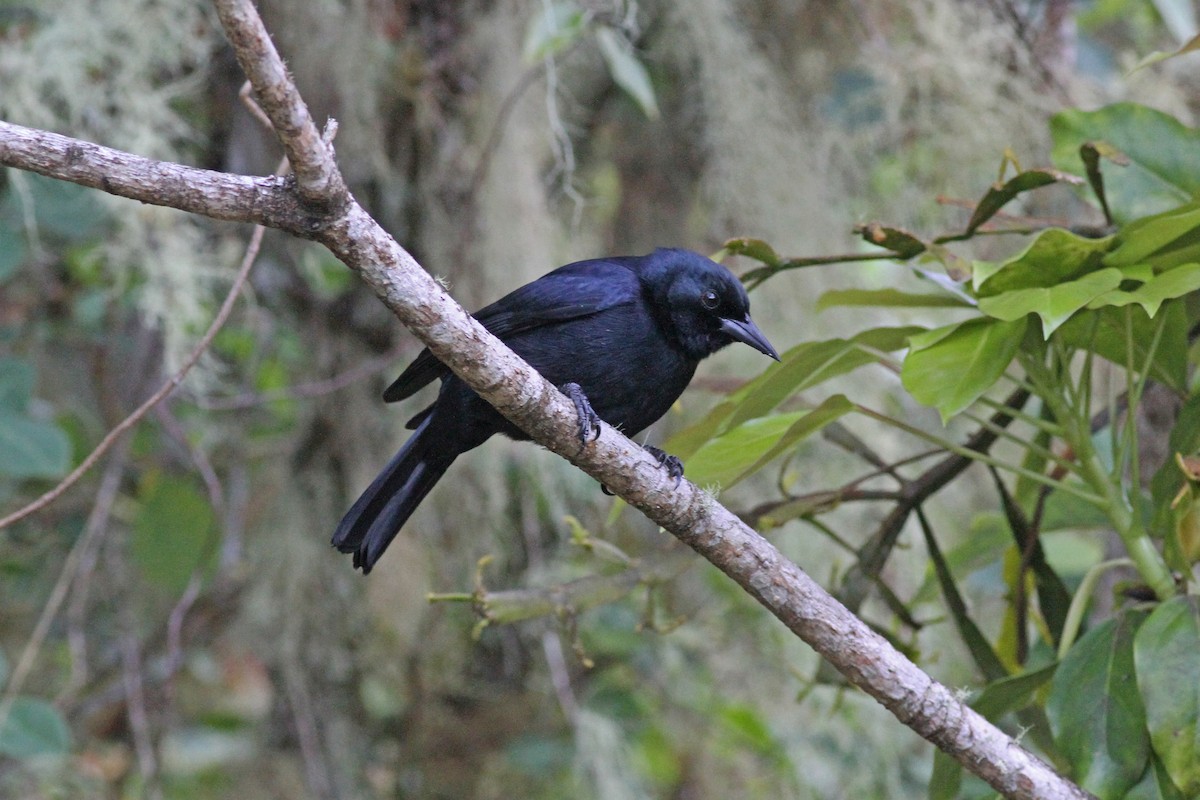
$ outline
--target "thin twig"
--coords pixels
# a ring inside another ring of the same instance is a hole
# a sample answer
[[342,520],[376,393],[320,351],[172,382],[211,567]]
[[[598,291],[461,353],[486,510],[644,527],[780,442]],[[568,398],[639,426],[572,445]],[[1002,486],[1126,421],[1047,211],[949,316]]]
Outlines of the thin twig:
[[302,754],[309,788],[314,796],[321,799],[334,797],[334,789],[322,749],[310,693],[304,679],[302,669],[290,658],[283,668],[286,692]]
[[59,576],[32,632],[10,676],[0,703],[0,730],[4,727],[10,708],[31,670],[52,623],[65,598],[84,555],[90,552],[94,542],[98,540],[106,529],[111,510],[119,489],[125,466],[128,448],[127,444],[117,449],[104,472],[96,498],[82,534],[64,560]]
[[323,396],[342,390],[365,378],[391,366],[410,348],[406,343],[379,357],[369,360],[341,373],[325,379],[295,384],[286,388],[264,392],[250,392],[224,397],[200,397],[192,401],[201,409],[212,411],[243,410],[282,400],[308,399]]
[[0,519],[0,530],[46,507],[73,486],[112,446],[123,434],[137,424],[160,402],[172,393],[181,383],[209,346],[230,315],[240,291],[259,252],[265,228],[256,225],[238,273],[214,321],[180,368],[152,395],[140,406],[107,434],[90,454],[56,486],[28,505]]
[[142,677],[142,658],[131,612],[127,612],[126,630],[121,637],[122,678],[126,699],[126,713],[134,745],[139,771],[146,796],[153,798],[162,797],[157,785],[158,763],[145,701],[144,684]]

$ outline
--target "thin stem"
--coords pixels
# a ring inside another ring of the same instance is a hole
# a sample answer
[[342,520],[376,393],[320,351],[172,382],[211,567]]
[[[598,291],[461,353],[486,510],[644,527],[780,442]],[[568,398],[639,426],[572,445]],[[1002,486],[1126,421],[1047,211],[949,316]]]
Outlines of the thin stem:
[[1090,598],[1100,577],[1106,572],[1114,568],[1125,566],[1136,566],[1129,558],[1120,558],[1099,563],[1087,571],[1072,599],[1065,619],[1057,655],[1060,661],[1066,656],[1074,643]]
[[1145,530],[1140,516],[1136,515],[1127,495],[1105,468],[1091,441],[1090,420],[1074,411],[1060,392],[1061,382],[1042,361],[1040,354],[1023,353],[1021,358],[1026,373],[1038,388],[1038,394],[1064,426],[1064,439],[1074,450],[1077,458],[1079,475],[1100,497],[1098,504],[1106,513],[1142,576],[1159,598],[1165,600],[1174,594],[1174,582],[1167,566]]
[[1026,450],[1056,464],[1068,472],[1073,472],[1076,468],[1075,463],[1055,453],[1050,449],[1037,444],[1031,439],[1016,434],[983,418],[969,412],[962,412],[963,416],[980,426],[995,433],[999,436],[1015,443]]
[[257,257],[265,229],[256,225],[240,268],[213,322],[178,371],[132,413],[113,428],[87,457],[57,485],[42,495],[38,499],[0,519],[0,530],[46,507],[73,486],[112,446],[126,431],[133,427],[160,402],[172,393],[181,383],[209,346],[230,315],[251,268]]
[[1100,507],[1104,507],[1105,501],[1102,496],[1085,491],[1074,485],[1056,480],[1045,475],[1019,466],[1013,465],[929,433],[916,427],[861,405],[855,405],[855,411],[884,423],[943,448],[951,453],[1025,477],[1030,480],[1057,490],[1061,490]]
[[[978,400],[983,404],[995,410],[1002,410],[1016,419],[1026,423],[1044,433],[1061,438],[1063,431],[1062,426],[1053,421],[1041,416],[1025,412],[1017,409],[1013,409],[1002,402],[983,396]],[[1036,393],[1031,387],[1030,392]]]

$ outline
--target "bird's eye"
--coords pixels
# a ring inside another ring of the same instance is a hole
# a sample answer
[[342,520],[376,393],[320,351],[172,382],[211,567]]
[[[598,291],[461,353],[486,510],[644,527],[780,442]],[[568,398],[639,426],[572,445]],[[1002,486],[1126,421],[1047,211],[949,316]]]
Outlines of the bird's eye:
[[703,293],[701,297],[701,303],[704,308],[708,310],[714,310],[720,305],[720,299],[715,291],[709,290]]

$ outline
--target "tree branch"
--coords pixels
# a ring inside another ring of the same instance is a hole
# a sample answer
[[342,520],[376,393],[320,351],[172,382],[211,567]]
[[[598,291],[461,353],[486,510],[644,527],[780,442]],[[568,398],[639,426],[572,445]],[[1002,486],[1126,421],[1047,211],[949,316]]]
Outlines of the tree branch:
[[[900,720],[1010,798],[1082,798],[1088,796],[960,701],[950,690],[930,678],[708,494],[686,480],[678,487],[651,455],[607,424],[596,441],[580,446],[574,404],[468,315],[344,190],[329,147],[312,143],[314,130],[299,98],[249,2],[242,0],[214,0],[263,111],[272,119],[299,176],[291,205],[276,197],[287,190],[263,179],[225,177],[214,184],[242,190],[206,195],[204,204],[168,170],[157,192],[140,190],[137,199],[192,210],[222,219],[248,219],[299,233],[292,225],[299,206],[308,210],[312,221],[303,234],[324,244],[365,281],[406,326],[474,390],[538,442],[576,464],[720,568],[857,685],[892,711]],[[118,177],[85,158],[77,157],[53,176],[112,191]],[[36,170],[40,158],[6,143],[15,126],[0,127],[0,163]],[[144,181],[146,164],[129,157]]]

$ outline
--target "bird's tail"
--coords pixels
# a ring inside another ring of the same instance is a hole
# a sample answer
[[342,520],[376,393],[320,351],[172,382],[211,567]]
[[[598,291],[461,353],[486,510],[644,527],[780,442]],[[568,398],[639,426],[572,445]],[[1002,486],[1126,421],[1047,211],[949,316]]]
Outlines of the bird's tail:
[[369,572],[406,521],[454,460],[454,456],[446,458],[428,435],[432,415],[422,421],[414,433],[342,518],[332,538],[332,544],[342,553],[353,553],[353,565],[365,574]]

